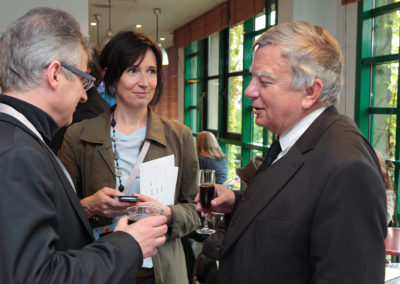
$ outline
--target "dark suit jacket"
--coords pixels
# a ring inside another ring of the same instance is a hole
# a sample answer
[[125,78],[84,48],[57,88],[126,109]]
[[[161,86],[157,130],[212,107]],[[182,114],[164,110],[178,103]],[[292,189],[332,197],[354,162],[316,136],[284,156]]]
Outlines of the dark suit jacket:
[[289,284],[316,283],[332,284],[361,283],[384,283],[385,252],[384,241],[386,234],[386,198],[378,161],[369,143],[361,134],[353,122],[338,113],[334,107],[330,107],[319,116],[299,139],[287,154],[252,180],[244,194],[235,196],[238,201],[224,239],[221,263],[218,278],[220,283],[246,283]]
[[0,223],[1,227],[0,236],[0,283],[134,283],[135,275],[134,271],[142,264],[142,254],[138,244],[128,233],[120,232],[106,236],[101,240],[94,242],[91,228],[76,195],[54,156],[41,140],[26,127],[14,118],[0,112]]

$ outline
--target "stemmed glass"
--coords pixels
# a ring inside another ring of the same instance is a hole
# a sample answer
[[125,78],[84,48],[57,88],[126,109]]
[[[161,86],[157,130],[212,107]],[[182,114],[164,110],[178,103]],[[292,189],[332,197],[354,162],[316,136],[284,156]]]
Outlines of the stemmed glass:
[[200,170],[199,176],[200,182],[200,201],[204,215],[203,228],[196,230],[197,234],[205,234],[210,235],[216,232],[215,230],[208,228],[208,220],[207,222],[208,217],[211,212],[211,200],[213,199],[215,188],[215,170],[208,169]]

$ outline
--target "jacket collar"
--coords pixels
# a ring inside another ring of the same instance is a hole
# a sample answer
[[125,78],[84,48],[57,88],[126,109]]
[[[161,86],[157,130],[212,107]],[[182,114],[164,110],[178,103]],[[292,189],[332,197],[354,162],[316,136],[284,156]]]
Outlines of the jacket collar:
[[[87,142],[101,144],[105,144],[110,143],[110,129],[111,113],[115,110],[115,106],[108,111],[93,119],[87,120],[87,126],[83,130],[80,139]],[[167,146],[166,136],[165,129],[160,117],[149,108],[148,109],[148,118],[146,136],[145,138],[156,142],[165,146]]]

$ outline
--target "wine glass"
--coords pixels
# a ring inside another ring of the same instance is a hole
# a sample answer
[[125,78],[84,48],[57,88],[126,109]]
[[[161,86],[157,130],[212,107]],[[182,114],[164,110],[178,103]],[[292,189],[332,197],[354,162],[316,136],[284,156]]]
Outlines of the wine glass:
[[204,215],[203,228],[196,230],[197,234],[205,234],[210,235],[216,232],[215,230],[208,228],[208,220],[207,222],[208,217],[211,212],[211,200],[213,199],[215,188],[215,170],[208,169],[200,170],[199,176],[200,182],[200,201]]

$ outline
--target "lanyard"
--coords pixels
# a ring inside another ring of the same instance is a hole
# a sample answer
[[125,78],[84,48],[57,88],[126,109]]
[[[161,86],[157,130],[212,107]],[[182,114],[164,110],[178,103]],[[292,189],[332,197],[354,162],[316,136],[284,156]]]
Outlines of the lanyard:
[[0,103],[0,112],[3,113],[7,114],[13,117],[23,124],[37,136],[51,153],[56,160],[63,171],[65,175],[68,179],[74,191],[76,192],[73,182],[71,177],[66,169],[57,157],[44,141],[42,136],[29,120],[22,114],[10,106],[2,103]]
[[133,181],[136,177],[137,176],[137,172],[139,165],[143,162],[144,158],[146,155],[148,150],[151,143],[150,140],[146,140],[141,150],[137,160],[133,168],[126,187],[123,194],[126,195],[132,195],[131,184],[132,186]]

